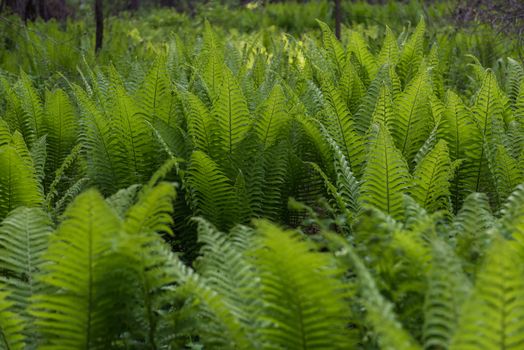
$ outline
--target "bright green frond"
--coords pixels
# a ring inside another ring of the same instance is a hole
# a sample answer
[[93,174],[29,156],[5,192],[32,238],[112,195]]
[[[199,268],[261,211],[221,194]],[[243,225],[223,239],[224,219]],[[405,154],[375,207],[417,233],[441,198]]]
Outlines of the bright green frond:
[[5,350],[22,350],[26,348],[25,339],[23,334],[24,324],[23,319],[12,309],[13,303],[8,300],[10,294],[0,290],[0,349]]
[[[254,262],[260,274],[260,297],[264,306],[261,318],[268,321],[259,331],[266,344],[263,348],[308,349],[348,349],[350,339],[346,327],[349,310],[345,300],[347,292],[339,279],[340,271],[335,266],[332,257],[328,254],[311,251],[311,245],[297,237],[297,233],[282,230],[266,222],[259,222],[257,226],[260,237],[253,254]],[[319,265],[325,268],[319,269]]]
[[363,173],[361,191],[361,201],[364,206],[374,207],[383,211],[389,214],[396,219],[403,219],[403,194],[407,192],[411,180],[407,165],[400,151],[396,148],[390,135],[386,127],[380,124],[376,137],[369,150],[366,166]]
[[413,176],[414,184],[411,190],[411,194],[415,200],[430,212],[434,212],[438,210],[450,210],[449,186],[454,174],[454,166],[449,157],[448,148],[445,141],[441,140],[435,146],[421,161],[415,169]]
[[522,260],[516,253],[509,242],[498,239],[490,248],[482,269],[478,274],[472,295],[464,304],[457,330],[449,348],[453,350],[509,349],[521,349],[524,345],[524,274]]
[[246,101],[243,95],[236,78],[229,69],[224,69],[224,75],[217,100],[213,105],[213,114],[217,121],[219,132],[217,133],[223,152],[227,155],[232,155],[237,149],[240,143],[246,135],[250,128],[251,122],[251,118],[247,106]]
[[31,312],[36,318],[36,326],[46,340],[40,349],[104,349],[108,347],[102,338],[113,308],[98,297],[97,280],[103,275],[104,269],[99,260],[111,247],[111,240],[120,229],[120,221],[97,191],[90,190],[77,197],[64,214],[64,219],[49,243],[49,248],[42,258],[49,262],[44,265],[41,280],[48,287],[35,297]]

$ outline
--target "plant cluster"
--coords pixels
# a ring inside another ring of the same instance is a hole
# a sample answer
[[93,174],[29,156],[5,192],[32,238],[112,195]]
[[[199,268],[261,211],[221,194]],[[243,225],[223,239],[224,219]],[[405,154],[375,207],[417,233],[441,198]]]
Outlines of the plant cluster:
[[320,35],[305,35],[301,40],[285,35],[223,37],[206,22],[202,37],[185,39],[176,35],[170,43],[135,52],[143,58],[127,65],[83,63],[75,76],[47,79],[48,75],[1,74],[0,86],[0,349],[488,349],[522,349],[524,338],[524,67],[514,59],[502,59],[497,70],[483,67],[478,60],[470,65],[469,81],[459,83],[448,77],[449,67],[441,53],[452,48],[427,41],[425,23],[422,19],[412,34],[398,37],[386,26],[380,46],[371,46],[360,29],[346,30],[339,42],[326,24],[319,22]]

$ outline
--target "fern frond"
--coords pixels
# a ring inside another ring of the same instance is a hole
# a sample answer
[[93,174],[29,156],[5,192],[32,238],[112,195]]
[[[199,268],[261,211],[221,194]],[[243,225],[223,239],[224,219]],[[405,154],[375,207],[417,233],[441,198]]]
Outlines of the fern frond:
[[413,176],[414,183],[411,189],[411,194],[415,200],[430,212],[435,212],[439,210],[449,210],[450,197],[449,186],[454,174],[454,166],[449,157],[448,149],[445,141],[441,140],[435,146],[420,162],[415,169]]
[[397,70],[404,86],[416,75],[424,56],[424,37],[426,26],[423,16],[419,22],[414,32],[408,40],[404,44],[401,51],[397,66]]
[[14,210],[4,219],[0,227],[0,269],[3,275],[0,279],[3,283],[3,287],[10,291],[10,298],[15,304],[11,307],[19,316],[25,318],[28,322],[27,308],[30,303],[30,299],[37,293],[41,291],[42,284],[36,278],[45,261],[42,255],[47,248],[50,235],[53,230],[49,216],[41,210],[36,208],[26,208],[22,207]]
[[9,294],[0,290],[0,348],[8,350],[22,350],[26,348],[25,339],[23,334],[24,324],[23,319],[12,310],[13,303],[8,300]]
[[[470,143],[471,135],[475,135],[476,130],[472,115],[456,93],[449,91],[446,94],[446,103],[444,112],[441,121],[438,126],[437,134],[438,138],[446,141],[449,149],[450,158],[454,161],[467,158],[466,150],[470,147]],[[464,184],[462,180],[463,163],[457,168],[455,178],[450,188],[453,206],[456,211],[459,208],[464,194]]]
[[348,47],[349,51],[353,54],[359,64],[362,68],[364,74],[361,75],[362,79],[368,82],[372,81],[377,73],[378,68],[376,60],[372,53],[368,50],[367,43],[359,32],[355,31],[352,31],[350,37],[350,43]]
[[[44,121],[47,134],[47,152],[46,173],[52,176],[66,158],[77,141],[78,133],[78,121],[73,107],[66,93],[60,89],[46,93],[45,106],[45,117]],[[49,182],[53,178],[48,178]]]
[[147,118],[152,123],[157,117],[165,121],[169,119],[171,97],[169,74],[167,70],[167,66],[166,57],[161,54],[156,58],[148,72],[139,91],[138,90],[137,98],[139,102],[139,107],[141,111]]
[[[476,126],[476,132],[469,135],[470,139],[470,146],[466,151],[466,157],[463,168],[462,175],[465,190],[475,192],[486,192],[490,194],[493,192],[493,187],[492,180],[488,165],[489,145],[487,142],[493,135],[494,127],[492,127],[495,121],[502,123],[502,107],[498,98],[498,88],[495,75],[489,70],[485,75],[482,85],[478,93],[473,110],[473,115]],[[496,132],[503,132],[501,130]]]
[[248,132],[251,124],[250,116],[245,99],[236,79],[228,68],[224,68],[224,74],[222,83],[217,100],[213,105],[213,110],[212,112],[216,119],[218,126],[218,134],[223,152],[227,155],[232,155]]
[[9,144],[0,148],[0,218],[4,218],[12,210],[21,206],[33,207],[37,206],[42,202],[41,193],[33,169],[14,147]]
[[261,111],[260,116],[255,123],[255,131],[265,150],[276,142],[279,135],[289,120],[289,115],[286,110],[285,103],[285,96],[280,85],[276,85],[271,92],[267,99],[261,107]]
[[171,215],[173,208],[173,201],[176,195],[173,185],[168,183],[161,183],[156,186],[143,193],[141,193],[138,202],[127,211],[124,227],[125,231],[130,234],[136,234],[150,232],[154,232],[172,234],[170,226],[173,222]]
[[235,192],[229,179],[220,170],[214,161],[201,151],[195,151],[191,157],[191,163],[187,175],[186,182],[190,189],[190,200],[196,214],[202,216],[220,228],[226,227],[235,221],[237,209]]
[[[349,345],[349,335],[345,330],[347,315],[340,311],[348,308],[344,299],[346,295],[345,286],[338,280],[340,271],[334,265],[332,258],[327,254],[311,251],[311,245],[299,239],[294,232],[282,230],[266,222],[258,222],[257,227],[260,236],[253,254],[253,260],[260,274],[260,297],[264,306],[261,319],[269,321],[258,330],[269,347],[290,349],[317,348],[346,349]],[[325,266],[320,270],[317,266]]]
[[322,86],[327,106],[327,116],[323,121],[326,128],[331,136],[345,156],[351,167],[357,174],[359,173],[363,162],[364,154],[364,141],[360,135],[356,132],[354,124],[349,111],[346,105],[341,98],[338,92],[332,84],[326,78],[322,82]]
[[382,43],[381,49],[378,55],[377,59],[377,63],[378,67],[382,67],[385,64],[395,65],[399,58],[399,51],[400,51],[398,46],[397,39],[390,28],[390,27],[386,26],[384,39]]
[[111,248],[111,239],[120,229],[120,222],[101,196],[93,189],[77,197],[64,214],[64,219],[49,243],[49,248],[42,258],[50,263],[43,266],[44,272],[40,281],[49,287],[40,294],[34,297],[31,312],[36,318],[35,324],[46,340],[41,349],[80,348],[100,349],[107,348],[107,344],[101,338],[105,331],[112,311],[109,303],[104,303],[97,293],[97,281],[105,270],[97,260]]
[[520,258],[512,247],[510,242],[499,239],[493,243],[483,264],[482,270],[478,273],[472,296],[465,302],[456,333],[451,343],[450,349],[518,349],[524,347],[524,339],[522,335],[524,331],[524,284],[522,264]]
[[424,349],[447,349],[455,331],[460,317],[460,313],[462,306],[467,299],[472,287],[470,282],[462,270],[461,262],[455,254],[450,246],[440,240],[435,240],[432,244],[432,261],[430,270],[427,276],[428,285],[424,305]]
[[30,146],[35,138],[45,135],[44,118],[44,110],[42,100],[29,77],[25,72],[21,72],[19,83],[17,87],[19,91],[21,107],[25,114],[25,118],[30,121],[31,128],[31,132],[35,137],[29,137],[26,141]]
[[327,24],[318,20],[317,21],[321,29],[323,46],[327,50],[329,59],[330,59],[339,72],[341,72],[343,67],[345,66],[346,56],[344,49],[341,44],[337,39]]
[[504,202],[513,190],[520,184],[524,182],[524,175],[519,169],[517,160],[511,156],[506,148],[501,143],[496,147],[495,154],[488,159],[490,163],[490,168],[492,172],[500,202]]
[[430,117],[429,105],[426,100],[429,98],[430,88],[428,81],[428,76],[426,72],[421,72],[410,82],[402,94],[395,100],[396,112],[396,117],[391,122],[393,128],[392,132],[397,146],[405,156],[408,162],[412,161],[416,153],[428,136],[433,126]]
[[470,273],[475,272],[471,270],[476,267],[476,263],[481,260],[491,240],[490,231],[494,226],[494,220],[486,194],[472,193],[466,198],[462,207],[452,222],[452,226],[451,237],[454,242],[456,251],[459,256],[464,259],[465,266],[465,270]]
[[117,146],[113,155],[118,171],[119,185],[130,185],[134,183],[140,183],[149,177],[155,167],[156,159],[152,134],[144,118],[137,114],[137,108],[122,86],[117,86],[115,92],[112,111],[113,115],[110,121],[111,132],[113,137],[116,138]]
[[205,152],[212,152],[217,130],[217,125],[206,105],[196,96],[192,94],[187,94],[187,106],[188,112],[187,116],[188,132],[191,137],[196,150],[201,150]]
[[403,194],[409,189],[410,176],[406,162],[399,151],[395,146],[391,137],[386,127],[380,124],[376,138],[370,148],[368,154],[367,162],[362,176],[361,199],[363,205],[379,209],[389,214],[396,219],[403,219]]
[[381,349],[395,350],[398,349],[415,350],[421,348],[406,330],[402,326],[402,324],[398,321],[393,309],[393,305],[381,295],[373,277],[353,248],[345,239],[337,235],[329,234],[327,237],[336,250],[335,255],[343,266],[354,269],[358,278],[359,293],[366,312],[366,321],[373,329],[377,337]]

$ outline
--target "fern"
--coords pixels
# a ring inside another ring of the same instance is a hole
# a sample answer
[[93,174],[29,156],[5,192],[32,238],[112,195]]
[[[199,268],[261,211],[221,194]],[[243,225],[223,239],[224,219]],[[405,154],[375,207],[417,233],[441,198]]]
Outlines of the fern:
[[20,207],[14,210],[4,219],[0,228],[0,269],[3,275],[1,279],[5,289],[10,290],[10,299],[14,302],[12,308],[19,316],[27,318],[27,308],[32,297],[41,290],[42,286],[37,277],[40,268],[45,262],[43,254],[47,248],[50,234],[53,229],[48,215],[40,209]]
[[331,136],[339,146],[350,165],[358,175],[363,161],[364,149],[364,143],[360,136],[356,132],[350,113],[346,106],[343,102],[338,92],[332,84],[326,80],[322,82],[324,95],[328,104],[327,117],[324,122]]
[[370,324],[377,336],[380,348],[385,349],[420,349],[420,347],[412,338],[409,333],[405,331],[393,312],[393,306],[380,293],[371,274],[355,251],[352,246],[342,238],[331,234],[326,236],[336,248],[335,253],[337,257],[346,268],[354,268],[358,278],[358,284],[360,293],[366,314],[366,322]]
[[477,95],[477,99],[473,111],[474,118],[477,128],[476,133],[471,135],[473,144],[467,151],[467,160],[464,164],[463,178],[465,183],[465,188],[470,191],[479,192],[483,191],[490,193],[493,191],[488,165],[488,152],[487,147],[490,147],[486,143],[492,135],[492,125],[495,119],[502,119],[501,112],[502,114],[500,102],[497,97],[498,93],[495,75],[491,72],[487,72],[482,84],[482,86]]
[[0,290],[0,349],[19,350],[24,349],[26,345],[23,333],[24,324],[22,319],[17,314],[11,310],[13,303],[8,300],[9,294]]
[[401,51],[397,66],[397,70],[404,85],[405,85],[416,75],[423,57],[424,43],[424,37],[426,26],[424,19],[421,18],[413,34],[404,44]]
[[[316,348],[331,348],[335,349],[348,347],[349,336],[344,333],[346,313],[340,311],[347,307],[344,301],[345,294],[344,285],[337,279],[338,272],[336,268],[328,268],[332,263],[329,256],[324,254],[310,251],[310,245],[297,239],[292,232],[283,231],[274,226],[267,223],[258,223],[258,229],[261,235],[258,243],[259,247],[253,253],[260,275],[261,300],[265,307],[260,318],[270,320],[259,332],[266,340],[270,347],[293,349]],[[317,266],[326,266],[321,271]]]
[[454,167],[449,157],[448,150],[445,141],[439,141],[435,146],[421,161],[417,166],[413,174],[414,180],[414,184],[411,190],[411,194],[415,200],[430,212],[441,210],[449,210],[449,184],[453,177]]
[[64,220],[49,243],[49,250],[41,257],[50,263],[45,265],[41,282],[48,286],[48,290],[34,297],[31,312],[36,318],[35,324],[46,340],[41,349],[76,348],[106,348],[108,344],[104,344],[100,337],[106,329],[111,312],[110,303],[104,303],[99,297],[97,283],[105,270],[97,260],[111,248],[111,237],[120,230],[120,222],[97,192],[92,190],[77,197],[64,215]]
[[401,95],[396,100],[396,116],[392,121],[394,138],[397,146],[401,151],[409,163],[413,158],[428,136],[432,127],[432,121],[428,118],[429,114],[427,100],[429,97],[429,88],[427,80],[428,78],[426,72],[421,72],[412,80]]
[[229,226],[236,218],[237,206],[233,188],[228,178],[221,172],[216,163],[201,151],[195,151],[191,157],[191,164],[188,171],[187,180],[187,184],[190,189],[191,202],[196,214],[202,216],[220,228]]
[[433,259],[430,270],[428,274],[428,286],[424,306],[424,349],[447,349],[452,338],[456,331],[456,328],[459,321],[462,305],[467,301],[472,285],[462,270],[461,263],[451,248],[446,243],[439,241],[434,241],[432,244],[432,251]]
[[395,146],[386,126],[379,125],[376,137],[369,151],[366,166],[362,176],[361,199],[362,203],[366,206],[371,206],[381,210],[397,219],[403,219],[403,194],[409,189],[410,175],[406,163],[400,152]]
[[220,144],[222,149],[225,154],[231,156],[247,133],[251,124],[250,115],[246,103],[236,79],[230,70],[225,69],[222,83],[217,100],[213,106],[213,114],[217,121],[219,131],[217,136],[220,140]]
[[524,298],[521,260],[512,248],[509,243],[498,239],[490,249],[482,268],[477,277],[472,296],[464,305],[456,334],[452,340],[450,349],[517,349],[523,346],[524,340],[522,334],[524,315],[523,302]]
[[[45,102],[45,128],[47,132],[47,150],[46,173],[51,176],[58,169],[77,141],[78,133],[78,121],[72,105],[66,93],[62,90],[58,89],[53,92],[47,92]],[[47,184],[49,184],[52,178],[48,178]]]
[[166,58],[161,54],[154,62],[145,78],[141,87],[138,93],[139,107],[144,115],[146,115],[148,120],[153,121],[157,118],[166,121],[170,118],[170,103],[172,98],[169,76],[166,65],[167,65]]
[[364,81],[370,81],[374,79],[378,69],[376,60],[367,47],[366,42],[359,32],[352,30],[350,38],[351,44],[349,47],[350,52],[354,55],[357,61],[362,68],[363,73],[361,76]]
[[398,45],[397,40],[391,29],[387,26],[386,26],[384,39],[382,43],[382,46],[377,58],[377,65],[380,67],[386,64],[392,64],[390,65],[396,64],[399,58],[399,49]]
[[12,210],[20,206],[35,207],[39,205],[42,201],[41,195],[39,188],[33,169],[30,165],[30,155],[25,160],[21,155],[12,145],[0,147],[0,218],[4,218]]
[[266,149],[274,144],[288,122],[288,115],[286,112],[285,101],[285,97],[281,87],[276,85],[261,108],[261,114],[255,125],[256,133],[265,150]]

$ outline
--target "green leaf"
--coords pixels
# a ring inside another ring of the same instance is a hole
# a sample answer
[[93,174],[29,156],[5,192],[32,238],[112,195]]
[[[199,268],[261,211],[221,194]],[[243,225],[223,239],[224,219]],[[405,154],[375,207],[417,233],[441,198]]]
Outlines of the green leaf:
[[100,300],[99,291],[101,287],[97,284],[105,269],[99,263],[99,259],[111,249],[111,239],[121,228],[120,222],[101,196],[93,189],[77,197],[64,214],[64,219],[50,242],[48,251],[41,257],[48,262],[43,268],[44,272],[40,280],[49,287],[44,293],[35,296],[31,312],[36,318],[36,325],[46,341],[40,348],[45,349],[74,349],[87,348],[91,349],[106,348],[108,344],[101,338],[108,326],[110,317],[113,313],[111,301]]
[[396,148],[390,135],[386,127],[379,124],[377,136],[370,148],[367,157],[367,163],[362,178],[361,195],[361,199],[363,206],[374,207],[383,211],[389,214],[396,219],[403,219],[403,194],[407,192],[411,180],[407,165],[399,150]]
[[435,146],[421,161],[415,169],[413,176],[414,183],[411,189],[411,196],[429,212],[434,212],[440,210],[450,210],[450,197],[449,186],[454,174],[454,166],[449,157],[448,149],[445,141],[441,140]]
[[522,260],[511,246],[510,242],[498,239],[489,250],[482,269],[477,276],[474,290],[471,297],[465,302],[457,331],[451,343],[450,349],[518,349],[524,347],[524,275]]

